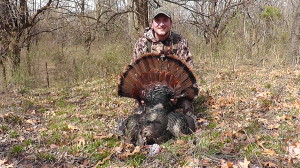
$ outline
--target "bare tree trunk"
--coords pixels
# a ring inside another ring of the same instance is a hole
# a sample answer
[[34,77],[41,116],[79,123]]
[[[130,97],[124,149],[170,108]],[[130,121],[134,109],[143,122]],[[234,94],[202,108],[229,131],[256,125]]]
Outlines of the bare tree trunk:
[[13,70],[12,68],[12,71],[13,73],[11,74],[14,74],[18,68],[20,64],[20,58],[21,50],[19,46],[19,40],[15,40],[18,38],[16,37],[11,37],[15,39],[12,39],[10,45],[11,51],[10,56],[9,54],[11,61]]
[[144,29],[145,27],[149,27],[148,14],[148,1],[146,0],[134,0],[136,7],[137,14],[138,26],[140,31]]
[[[128,13],[128,38],[133,38],[130,40],[133,40],[134,34],[134,13]],[[132,0],[128,0],[128,2],[127,6],[129,7],[133,7],[133,2]]]
[[290,62],[298,64],[300,63],[300,3],[299,3],[294,17],[293,19],[293,23],[291,33],[291,43],[290,52],[289,56]]
[[3,83],[6,85],[7,80],[6,75],[6,68],[2,59],[4,58],[2,56],[0,59],[0,65],[2,68],[2,74],[4,83],[3,81]]
[[3,81],[4,86],[6,87],[7,81],[6,72],[6,68],[4,62],[5,57],[7,53],[8,47],[7,40],[6,43],[4,39],[3,38],[5,37],[1,37],[0,40],[0,65],[2,69],[2,73]]
[[29,16],[27,3],[26,0],[20,0],[20,11],[21,23],[25,25],[26,24],[28,24],[28,16]]
[[85,0],[81,0],[81,7],[80,5],[81,10],[81,14],[84,15],[85,13]]
[[29,37],[27,41],[26,39],[26,54],[25,61],[27,66],[27,70],[29,75],[32,75],[31,67],[31,63],[30,52],[32,39],[30,36],[30,39]]

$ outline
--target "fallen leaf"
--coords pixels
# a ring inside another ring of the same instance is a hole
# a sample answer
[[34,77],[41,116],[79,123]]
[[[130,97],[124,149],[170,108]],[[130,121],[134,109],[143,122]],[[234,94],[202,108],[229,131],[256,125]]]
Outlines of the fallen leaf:
[[276,152],[274,150],[268,149],[263,149],[265,150],[261,153],[263,154],[272,156],[276,155]]
[[51,168],[51,165],[49,164],[44,164],[46,165],[42,165],[41,168]]
[[174,143],[177,144],[182,145],[186,144],[186,141],[182,140],[178,140]]
[[24,136],[21,136],[17,139],[19,139],[20,142],[21,140],[21,142],[25,140]]
[[265,148],[263,145],[264,141],[257,141],[257,143],[262,149],[263,147],[263,151],[262,154],[273,156],[277,154],[276,153],[274,150]]
[[38,122],[37,121],[32,119],[27,119],[29,120],[25,120],[25,123],[29,124],[34,125]]
[[106,161],[110,159],[112,155],[112,153],[97,163],[94,167],[95,168],[99,165],[101,165]]
[[69,124],[68,123],[68,128],[71,130],[78,130],[80,129],[76,126]]
[[202,164],[206,166],[211,164],[211,160],[210,160],[206,158],[205,157],[202,161],[201,160]]
[[276,129],[278,129],[280,126],[281,125],[277,123],[275,124],[271,124],[266,127],[271,130]]
[[233,132],[233,137],[236,139],[246,140],[247,138],[246,134],[244,130],[240,130],[236,132]]
[[10,165],[5,165],[5,168],[13,168],[15,166],[12,164],[8,164]]
[[129,154],[132,155],[133,155],[140,152],[141,148],[140,146],[136,146],[133,152]]
[[233,132],[231,131],[224,131],[222,134],[222,136],[231,138],[233,136]]
[[238,167],[241,168],[248,168],[248,167],[250,163],[250,161],[248,161],[246,157],[245,157],[243,162],[238,162]]
[[205,122],[207,122],[207,120],[203,118],[200,118],[196,120],[200,123]]
[[258,139],[257,143],[261,148],[265,149],[265,147],[263,145],[264,141],[259,141]]
[[233,164],[234,165],[232,162],[228,161],[227,161],[227,164],[228,168],[233,168]]
[[280,121],[291,120],[294,118],[293,116],[289,115],[285,115],[281,116],[276,116],[276,120]]
[[59,147],[58,146],[54,144],[51,144],[50,147],[51,149],[55,149]]
[[220,159],[220,165],[221,163],[220,168],[233,168],[233,163],[232,162],[228,162],[222,159],[221,161]]
[[77,146],[84,146],[86,143],[86,141],[84,137],[78,137],[73,140],[76,142],[77,142]]
[[270,162],[262,162],[263,167],[266,168],[277,168],[277,165],[275,163],[268,161]]
[[124,148],[124,144],[122,142],[119,146],[115,147],[114,147],[113,151],[115,151],[117,153],[121,153]]
[[85,160],[84,159],[83,166],[88,166],[89,162],[89,160]]
[[101,139],[105,139],[110,138],[114,136],[112,133],[107,134],[109,135],[94,135],[93,138],[96,139],[100,140]]
[[47,130],[47,128],[43,127],[39,129],[38,132],[42,132]]
[[198,167],[199,165],[199,159],[195,158],[191,156],[187,156],[185,159],[185,160],[187,164],[183,167],[189,168],[194,167]]
[[141,149],[141,147],[140,146],[136,146],[132,152],[129,151],[131,150],[126,150],[125,153],[120,154],[119,157],[121,160],[125,160],[127,157],[132,156],[138,153],[140,153]]
[[[32,163],[27,164],[21,166],[23,167],[28,168],[34,167]],[[0,167],[2,168],[1,165]]]
[[8,160],[0,160],[0,166],[4,165],[4,163],[8,162],[6,161]]
[[294,143],[296,144],[289,145],[287,149],[288,151],[288,157],[292,158],[293,159],[300,159],[300,143]]

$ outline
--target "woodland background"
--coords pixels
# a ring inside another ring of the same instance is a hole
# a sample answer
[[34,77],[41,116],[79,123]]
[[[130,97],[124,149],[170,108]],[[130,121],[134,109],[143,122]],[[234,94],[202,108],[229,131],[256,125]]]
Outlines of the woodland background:
[[151,0],[147,1],[137,0],[70,0],[59,1],[51,0],[47,1],[39,0],[19,0],[15,1],[3,0],[0,5],[1,11],[0,21],[1,31],[1,55],[0,59],[1,77],[0,89],[8,89],[15,86],[25,88],[55,85],[59,83],[66,84],[87,79],[103,77],[108,74],[117,73],[129,62],[135,40],[143,34],[143,29],[149,25],[148,15],[159,6],[168,6],[174,14],[173,20],[174,24],[173,29],[188,38],[195,62],[206,61],[210,64],[229,64],[250,63],[257,64],[271,63],[275,65],[280,65],[288,63],[299,63],[299,31],[300,23],[299,0],[235,0],[159,1]]
[[[14,167],[56,167],[60,166],[71,167],[131,166],[150,167],[164,166],[191,167],[201,166],[218,167],[298,167],[300,158],[300,141],[299,137],[300,109],[299,91],[300,87],[300,0],[118,0],[0,0],[0,166]],[[195,65],[195,70],[200,88],[200,94],[196,101],[196,108],[200,129],[193,135],[177,139],[162,145],[162,151],[158,156],[150,157],[145,148],[137,148],[121,143],[119,136],[114,131],[119,119],[129,115],[133,104],[132,100],[117,97],[115,89],[119,74],[130,61],[134,43],[151,21],[148,16],[158,6],[167,6],[173,13],[173,30],[188,38]]]

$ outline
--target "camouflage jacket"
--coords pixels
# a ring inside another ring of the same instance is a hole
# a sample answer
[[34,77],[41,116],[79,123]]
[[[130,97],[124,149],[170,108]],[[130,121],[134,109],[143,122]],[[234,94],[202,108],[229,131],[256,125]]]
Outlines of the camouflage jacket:
[[132,58],[133,60],[146,53],[151,52],[157,53],[172,54],[176,55],[182,60],[183,60],[193,67],[193,62],[191,54],[189,49],[187,40],[185,39],[180,35],[176,33],[171,31],[170,35],[166,40],[162,42],[157,40],[154,35],[153,29],[149,28],[146,28],[145,31],[144,36],[138,39],[136,43],[135,42],[134,50]]

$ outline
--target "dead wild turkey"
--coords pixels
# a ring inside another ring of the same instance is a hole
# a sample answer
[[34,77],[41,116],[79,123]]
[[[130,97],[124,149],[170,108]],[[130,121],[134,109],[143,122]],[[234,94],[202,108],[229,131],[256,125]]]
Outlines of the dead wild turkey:
[[126,67],[124,72],[120,76],[118,87],[118,95],[135,99],[139,102],[139,106],[134,110],[138,112],[130,116],[124,121],[122,123],[120,129],[124,135],[126,141],[137,145],[141,145],[157,143],[161,143],[166,141],[173,137],[177,137],[184,134],[188,134],[195,130],[193,119],[191,123],[191,117],[183,113],[179,112],[180,110],[176,109],[176,100],[180,98],[185,98],[192,99],[198,94],[198,90],[195,76],[190,68],[183,62],[175,56],[168,56],[152,53],[148,53],[138,58],[131,64]]

